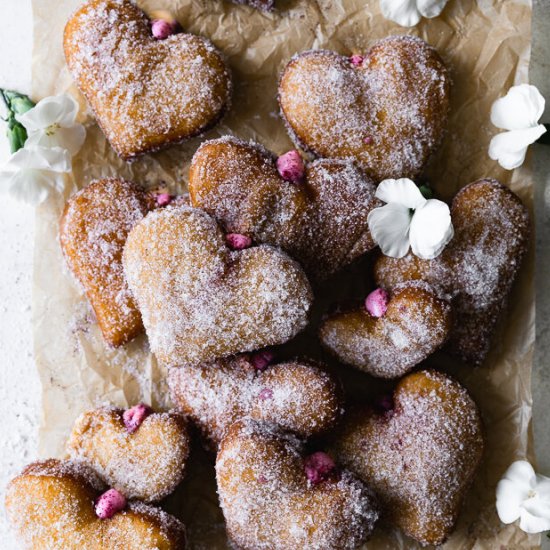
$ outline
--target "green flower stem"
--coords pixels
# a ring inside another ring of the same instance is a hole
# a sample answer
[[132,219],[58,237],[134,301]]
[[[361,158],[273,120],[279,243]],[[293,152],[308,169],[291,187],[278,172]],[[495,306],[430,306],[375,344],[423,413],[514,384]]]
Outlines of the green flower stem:
[[8,116],[6,120],[7,124],[7,135],[10,146],[11,152],[14,153],[23,147],[27,139],[27,133],[22,124],[17,121],[16,116],[23,114],[33,108],[34,104],[27,96],[11,91],[0,89],[0,95],[5,104],[8,111]]

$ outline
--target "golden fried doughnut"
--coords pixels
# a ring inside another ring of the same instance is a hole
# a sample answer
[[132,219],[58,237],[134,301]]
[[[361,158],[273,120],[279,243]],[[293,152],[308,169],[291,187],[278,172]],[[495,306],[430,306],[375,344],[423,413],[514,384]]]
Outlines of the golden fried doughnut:
[[383,512],[388,520],[423,545],[438,545],[444,542],[454,528],[464,496],[472,480],[482,456],[483,442],[481,419],[476,405],[462,386],[451,378],[434,371],[421,371],[408,375],[400,381],[393,395],[393,407],[389,406],[383,413],[367,407],[354,409],[345,419],[342,432],[334,446],[334,451],[341,462],[374,489],[381,501]]
[[519,197],[495,180],[484,179],[466,186],[454,198],[451,210],[451,216],[455,231],[454,238],[438,257],[432,260],[422,260],[411,254],[399,259],[382,256],[376,261],[375,272],[376,283],[388,289],[406,280],[424,280],[445,296],[451,299],[455,319],[449,340],[448,350],[465,361],[477,365],[482,363],[489,349],[492,335],[527,249],[530,231],[529,216]]
[[244,142],[231,136],[204,142],[194,155],[190,168],[189,191],[192,206],[204,209],[218,219],[227,232],[248,235],[254,242],[271,244],[282,248],[301,263],[312,280],[323,280],[374,247],[367,223],[368,212],[377,205],[374,183],[349,161],[335,160],[318,160],[304,167],[303,181],[296,183],[286,181],[278,172],[274,157],[259,144]]
[[428,285],[420,281],[413,281],[396,286],[389,296],[384,299],[386,310],[379,316],[368,311],[368,297],[366,305],[348,312],[337,313],[325,319],[320,328],[319,334],[321,343],[340,360],[367,372],[374,376],[384,378],[395,378],[403,375],[443,345],[448,337],[452,323],[451,307],[447,301],[440,299]]
[[94,510],[94,503],[104,488],[94,472],[81,463],[51,459],[31,464],[7,486],[6,508],[9,519],[23,547],[30,550],[67,550],[71,549],[94,550],[183,550],[185,546],[185,530],[183,524],[160,509],[135,501],[130,501],[123,510],[116,513],[109,519],[100,519]]
[[246,416],[272,423],[305,438],[321,434],[334,427],[342,412],[341,388],[339,382],[318,366],[308,361],[299,359],[271,365],[258,365],[255,357],[245,354],[200,365],[170,368],[168,380],[172,399],[178,408],[195,423],[214,448],[218,445],[228,427],[236,421]]
[[153,205],[151,197],[135,184],[116,178],[109,178],[95,181],[71,197],[65,207],[60,223],[60,241],[67,262],[73,273],[82,285],[93,308],[100,328],[106,341],[113,346],[120,346],[138,335],[143,329],[141,316],[128,289],[122,266],[122,252],[128,234],[134,225],[143,218]]
[[103,407],[83,413],[77,420],[67,443],[67,452],[70,458],[84,461],[94,469],[106,484],[118,490],[128,498],[151,502],[158,501],[170,494],[183,478],[186,462],[189,454],[190,444],[187,423],[183,417],[175,412],[163,413],[148,412],[137,427],[130,422],[132,410],[139,414],[140,406],[147,410],[142,404],[126,411],[111,407]]
[[153,353],[166,365],[193,365],[238,353],[284,343],[306,327],[312,298],[311,289],[306,277],[298,264],[284,253],[267,245],[237,250],[230,250],[214,219],[203,211],[182,206],[153,211],[132,230],[126,243],[123,259],[126,276],[141,312]]
[[173,35],[164,40],[155,40],[147,17],[131,0],[90,0],[77,10],[66,25],[64,37],[64,48],[67,64],[78,86],[88,101],[107,138],[120,157],[127,159],[179,142],[202,132],[216,124],[228,106],[231,92],[231,76],[220,52],[206,38],[182,33]]
[[304,459],[302,446],[298,440],[268,424],[246,419],[232,425],[223,440],[216,461],[216,473],[220,500],[230,541],[243,550],[283,550],[307,548],[329,550],[354,549],[368,538],[378,517],[377,506],[370,490],[347,471],[337,471],[331,458],[323,453],[316,453]]
[[331,51],[313,50],[298,54],[288,63],[281,76],[279,86],[279,102],[282,115],[295,142],[320,158],[353,159],[377,182],[389,178],[415,177],[420,174],[430,155],[441,142],[446,124],[449,105],[450,79],[446,68],[435,50],[419,38],[410,36],[392,36],[377,42],[364,56],[345,57]]

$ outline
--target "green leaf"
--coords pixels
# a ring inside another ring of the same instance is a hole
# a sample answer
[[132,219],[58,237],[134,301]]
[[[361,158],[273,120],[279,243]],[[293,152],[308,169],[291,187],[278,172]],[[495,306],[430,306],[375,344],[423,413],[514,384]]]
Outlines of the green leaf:
[[23,114],[33,108],[35,104],[25,95],[12,91],[0,89],[0,95],[4,102],[8,111],[7,126],[7,135],[10,146],[11,152],[14,153],[23,147],[27,139],[27,133],[23,125],[17,121],[16,116]]
[[430,200],[434,197],[434,193],[432,189],[428,185],[424,184],[419,187],[420,192],[426,200]]

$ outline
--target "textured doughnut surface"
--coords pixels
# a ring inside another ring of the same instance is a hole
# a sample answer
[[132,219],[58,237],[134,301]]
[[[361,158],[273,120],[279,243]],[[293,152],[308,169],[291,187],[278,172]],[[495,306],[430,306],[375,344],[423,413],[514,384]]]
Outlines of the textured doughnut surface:
[[160,500],[172,493],[183,477],[186,463],[190,449],[190,441],[187,424],[183,417],[175,412],[150,414],[134,433],[129,433],[124,424],[122,409],[104,407],[83,413],[77,420],[67,443],[67,452],[70,457],[87,463],[95,470],[106,484],[118,490],[128,498],[152,502]]
[[64,37],[64,48],[67,64],[78,86],[85,96],[106,136],[117,153],[126,160],[144,153],[150,152],[200,133],[212,126],[220,119],[230,100],[231,78],[220,52],[205,38],[183,33],[173,35],[164,40],[156,40],[152,37],[150,22],[144,13],[130,0],[89,0],[73,15],[66,26]]
[[143,331],[141,316],[129,291],[122,268],[122,251],[128,235],[133,226],[144,217],[153,206],[151,197],[135,184],[116,178],[110,178],[95,181],[71,197],[66,204],[60,223],[60,242],[67,262],[74,275],[82,285],[93,308],[100,328],[106,341],[113,346],[119,346],[127,342]]
[[200,428],[203,434],[214,447],[218,445],[229,426],[245,416],[275,424],[304,438],[318,435],[334,427],[342,412],[341,386],[333,377],[313,363],[300,359],[271,365],[262,371],[256,369],[246,354],[234,357],[196,366],[186,366],[170,369],[168,378],[171,396],[176,406]]
[[373,488],[380,500],[387,519],[423,545],[439,545],[448,537],[455,525],[465,493],[469,486],[482,456],[483,444],[481,420],[476,405],[462,386],[452,379],[434,371],[421,371],[406,376],[399,383],[393,394],[393,408],[380,415],[369,408],[358,408],[350,413],[344,421],[343,430],[335,444],[334,451],[341,462]]
[[183,206],[153,211],[132,230],[126,243],[123,260],[126,276],[141,312],[152,350],[162,362],[168,365],[193,365],[238,353],[284,343],[306,327],[312,298],[310,285],[300,266],[283,252],[266,245],[235,251],[229,249],[215,220],[203,211]]
[[432,260],[422,260],[411,254],[399,259],[380,256],[375,265],[375,277],[378,285],[390,289],[406,280],[424,280],[452,301],[455,321],[449,337],[449,351],[470,363],[481,364],[490,348],[491,338],[528,246],[530,227],[528,212],[518,196],[497,181],[485,179],[470,184],[457,193],[452,203],[451,216],[456,235],[440,256]]
[[384,378],[395,378],[403,375],[443,345],[448,337],[452,324],[451,305],[446,301],[437,297],[436,293],[425,283],[419,281],[405,283],[397,286],[391,294],[386,314],[379,318],[374,317],[362,306],[349,312],[339,313],[329,317],[322,324],[319,332],[321,343],[340,360],[367,372],[374,376]]
[[377,182],[387,178],[415,177],[419,175],[430,155],[440,145],[446,124],[449,105],[450,78],[443,63],[435,50],[419,38],[407,36],[393,36],[379,41],[366,53],[360,66],[353,65],[349,58],[330,51],[312,50],[297,55],[288,64],[280,77],[279,98],[281,112],[296,143],[320,157],[355,160]]
[[94,510],[94,502],[104,488],[92,470],[77,462],[50,459],[30,465],[8,485],[6,497],[6,508],[9,519],[23,548],[30,550],[67,550],[71,549],[96,550],[185,550],[185,530],[183,524],[160,509],[135,501],[130,501],[125,508],[109,519],[99,519]]
[[313,486],[309,483],[304,470],[304,458],[299,440],[268,425],[248,419],[238,422],[231,427],[222,442],[216,461],[216,472],[219,495],[229,537],[236,546],[244,550],[283,550],[305,548],[312,550],[352,550],[365,541],[370,534],[378,517],[377,506],[370,490],[346,470],[335,477]]
[[278,173],[273,156],[258,144],[244,142],[231,136],[203,143],[194,156],[190,167],[189,189],[192,206],[204,209],[218,219],[227,232],[249,235],[254,242],[271,244],[282,248],[301,263],[308,275],[315,281],[323,280],[374,247],[367,223],[367,215],[377,203],[374,197],[375,183],[350,161],[334,160],[318,160],[307,165],[303,183],[296,184],[284,180]]

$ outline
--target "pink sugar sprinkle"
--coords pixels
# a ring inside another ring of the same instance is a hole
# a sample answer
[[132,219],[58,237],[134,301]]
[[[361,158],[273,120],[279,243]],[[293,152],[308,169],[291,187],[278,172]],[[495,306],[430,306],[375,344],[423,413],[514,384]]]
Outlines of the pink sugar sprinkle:
[[176,25],[165,20],[161,19],[156,19],[152,21],[152,33],[155,39],[159,40],[163,40],[175,33],[176,29]]
[[126,498],[119,492],[115,489],[110,489],[98,497],[95,504],[95,514],[101,519],[108,519],[113,517],[118,512],[125,508],[126,504]]
[[262,474],[260,474],[258,478],[258,482],[262,484],[268,483],[267,482],[267,478]]
[[259,371],[263,371],[272,363],[275,358],[275,354],[271,351],[269,349],[265,349],[255,353],[250,356],[250,362],[253,366],[253,367]]
[[354,66],[360,66],[362,65],[364,60],[364,56],[358,55],[359,54],[355,54],[349,57],[350,61]]
[[299,152],[295,150],[291,150],[279,157],[276,162],[277,170],[283,179],[292,183],[298,183],[302,182],[305,174],[305,168],[303,160]]
[[263,401],[266,400],[273,398],[273,391],[269,388],[263,388],[259,394],[259,399]]
[[133,407],[124,411],[123,416],[124,425],[129,433],[134,433],[140,426],[145,419],[152,413],[152,409],[143,403],[139,403]]
[[160,193],[156,195],[156,201],[158,206],[163,207],[169,205],[172,201],[174,197],[171,195],[167,193]]
[[365,307],[368,313],[374,317],[379,318],[384,316],[387,310],[389,300],[389,296],[387,292],[382,288],[378,288],[370,293],[367,297],[365,301]]
[[242,250],[248,248],[252,245],[252,239],[245,235],[234,233],[226,234],[226,242],[231,249],[236,250]]
[[306,458],[304,462],[304,466],[307,479],[314,485],[316,485],[329,478],[336,468],[336,466],[332,458],[327,454],[323,452],[316,452]]
[[366,136],[363,140],[364,143],[368,145],[372,144],[374,141],[373,137],[371,136]]

